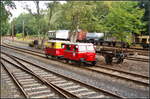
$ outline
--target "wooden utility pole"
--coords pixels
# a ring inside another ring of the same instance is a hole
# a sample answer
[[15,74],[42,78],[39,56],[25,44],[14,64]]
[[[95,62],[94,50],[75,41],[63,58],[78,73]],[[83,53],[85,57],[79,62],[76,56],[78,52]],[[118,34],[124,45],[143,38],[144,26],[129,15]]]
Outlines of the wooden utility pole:
[[23,19],[22,27],[23,33],[22,31],[23,35],[23,41],[25,36],[24,29],[24,21]]
[[12,41],[14,41],[14,23],[12,21]]
[[26,32],[27,34],[27,38],[28,36],[28,31]]

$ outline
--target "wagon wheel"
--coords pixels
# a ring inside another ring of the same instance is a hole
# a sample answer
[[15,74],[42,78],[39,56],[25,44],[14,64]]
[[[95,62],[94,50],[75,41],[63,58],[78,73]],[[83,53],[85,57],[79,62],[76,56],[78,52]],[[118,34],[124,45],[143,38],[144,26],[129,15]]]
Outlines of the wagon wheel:
[[105,63],[107,64],[111,64],[112,62],[112,57],[108,55],[106,55],[105,58]]
[[123,63],[123,60],[125,59],[121,58],[117,60],[117,64],[119,64]]

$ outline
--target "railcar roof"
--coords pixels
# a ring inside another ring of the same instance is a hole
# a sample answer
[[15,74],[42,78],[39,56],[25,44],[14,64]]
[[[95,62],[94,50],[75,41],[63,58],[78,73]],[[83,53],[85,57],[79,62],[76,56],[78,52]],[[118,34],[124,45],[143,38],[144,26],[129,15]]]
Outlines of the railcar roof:
[[55,32],[55,30],[51,30],[53,31],[47,31],[50,32]]
[[69,32],[71,30],[52,30],[47,32],[49,32],[49,33],[53,32],[57,33],[58,32]]
[[69,41],[55,40],[49,40],[46,42],[60,42],[70,45],[94,45],[91,43],[77,43],[79,42],[74,43]]
[[94,45],[91,43],[75,43],[69,42],[65,44],[72,45]]
[[46,42],[66,42],[66,43],[71,41],[67,41],[57,40],[49,40]]

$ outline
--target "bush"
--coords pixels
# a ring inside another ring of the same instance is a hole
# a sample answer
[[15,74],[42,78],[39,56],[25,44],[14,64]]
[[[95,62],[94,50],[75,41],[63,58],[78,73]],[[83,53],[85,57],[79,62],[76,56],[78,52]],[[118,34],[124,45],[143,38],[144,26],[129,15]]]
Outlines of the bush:
[[29,43],[29,47],[34,47],[33,41]]
[[23,33],[17,33],[16,36],[18,38],[22,38],[23,37]]

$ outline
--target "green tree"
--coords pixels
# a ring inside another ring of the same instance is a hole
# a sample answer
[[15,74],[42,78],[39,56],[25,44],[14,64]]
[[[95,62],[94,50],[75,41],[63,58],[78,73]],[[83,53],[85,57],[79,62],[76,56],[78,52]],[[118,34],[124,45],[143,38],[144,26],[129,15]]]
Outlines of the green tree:
[[4,35],[5,34],[8,32],[9,28],[8,26],[9,26],[8,20],[10,15],[11,15],[11,12],[5,8],[8,7],[12,9],[15,9],[16,8],[14,3],[10,0],[6,0],[8,1],[0,1],[0,25],[1,29],[0,27],[0,33]]
[[18,18],[13,19],[13,21],[15,24],[15,31],[18,33],[22,33],[23,31],[23,21],[24,23],[24,30],[26,36],[28,32],[29,36],[30,35],[36,34],[38,30],[36,24],[35,26],[36,22],[35,24],[36,20],[35,22],[36,19],[30,14],[28,14],[22,13],[22,14],[17,17]]
[[138,7],[137,6],[138,3],[136,2],[115,2],[113,3],[112,4],[112,8],[110,9],[110,13],[108,15],[105,21],[105,25],[106,25],[108,30],[111,35],[116,37],[119,41],[124,41],[129,43],[131,42],[131,38],[133,33],[139,34],[144,30],[143,26],[146,24],[142,22],[141,19],[144,13],[144,10],[143,10]]
[[142,35],[149,35],[150,33],[149,34],[150,28],[150,1],[148,0],[143,0],[145,1],[141,1],[140,0],[139,5],[140,8],[145,10],[144,16],[143,16],[142,20],[146,22],[148,23],[145,25],[146,30],[142,32]]
[[37,5],[37,12],[32,14],[31,9],[27,10],[31,13],[29,14],[23,14],[16,18],[14,23],[16,23],[15,27],[17,32],[22,32],[22,22],[24,19],[25,25],[25,32],[26,34],[27,30],[30,35],[39,33],[45,35],[48,30],[52,30],[65,29],[71,30],[71,41],[75,42],[76,40],[77,35],[76,34],[78,29],[81,29],[86,30],[90,32],[101,32],[109,34],[112,36],[115,36],[118,40],[123,41],[130,42],[131,37],[133,33],[138,34],[139,34],[143,31],[145,31],[146,23],[142,19],[144,15],[144,9],[139,8],[138,3],[139,2],[123,2],[117,1],[119,2],[103,1],[102,2],[96,1],[88,1],[84,2],[78,1],[77,2],[69,1],[67,3],[61,4],[60,3],[55,1],[55,2],[48,3],[47,8],[46,10],[40,10],[38,5],[40,4],[37,2],[34,3]]
[[82,25],[83,29],[85,29],[85,25],[84,27],[83,24],[87,23],[88,20],[87,20],[91,15],[92,10],[96,9],[95,8],[95,7],[94,5],[89,3],[90,2],[82,2],[80,1],[76,2],[68,1],[64,8],[65,9],[64,12],[63,12],[66,18],[66,20],[70,21],[68,22],[70,26],[69,29],[70,27],[71,33],[70,39],[72,42],[76,42],[77,36],[77,34],[78,28],[79,30]]
[[43,16],[43,14],[39,12],[42,12],[39,10],[41,10],[39,5],[40,1],[38,1],[40,0],[34,1],[36,8],[36,13],[33,13],[31,9],[33,8],[29,8],[29,6],[27,4],[25,9],[29,11],[30,14],[34,17],[35,17],[36,21],[35,19],[35,26],[37,26],[37,30],[38,38],[40,36],[41,26],[40,22],[39,21]]
[[107,15],[108,15],[111,2],[101,2],[95,1],[97,2],[88,2],[89,5],[94,6],[96,7],[93,8],[88,10],[88,12],[86,16],[89,16],[83,20],[83,24],[81,24],[81,28],[84,29],[85,29],[90,32],[105,32],[106,30],[106,28],[104,24],[104,20]]
[[4,22],[2,22],[0,26],[1,26],[0,29],[1,27],[0,31],[1,35],[3,35],[10,34],[8,33],[10,29],[10,25],[8,21],[8,20]]

